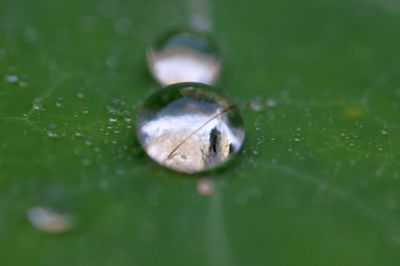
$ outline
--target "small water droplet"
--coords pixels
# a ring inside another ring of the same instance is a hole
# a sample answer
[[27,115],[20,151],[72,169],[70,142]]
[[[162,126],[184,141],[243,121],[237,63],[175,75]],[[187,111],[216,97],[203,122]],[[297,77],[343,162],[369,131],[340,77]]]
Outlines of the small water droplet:
[[39,36],[36,30],[31,28],[27,28],[26,30],[25,28],[24,35],[25,39],[29,42],[35,42],[37,41]]
[[197,183],[197,191],[200,195],[207,196],[211,196],[214,192],[214,187],[215,185],[213,180],[209,178],[201,178]]
[[386,129],[382,129],[381,132],[382,135],[388,135],[389,134],[387,130]]
[[18,81],[18,76],[16,75],[7,75],[5,78],[6,81],[10,83],[14,83]]
[[32,103],[33,109],[36,110],[40,110],[42,107],[42,98],[40,97],[38,97],[34,99]]
[[19,80],[18,83],[18,85],[22,88],[26,87],[28,84],[25,80]]
[[78,91],[77,96],[79,99],[83,99],[85,96],[85,95],[83,92],[79,92]]
[[72,220],[69,214],[61,213],[42,207],[34,207],[29,209],[27,213],[28,220],[38,229],[44,232],[51,233],[62,233],[72,229]]
[[75,131],[75,136],[78,137],[82,137],[83,135],[84,134],[80,131],[79,130]]
[[162,165],[180,172],[191,174],[207,170],[219,166],[230,159],[241,148],[244,137],[244,131],[242,119],[237,107],[212,91],[212,87],[199,83],[178,83],[170,86],[151,95],[141,108],[138,115],[137,130],[138,138],[148,155],[157,162]]
[[59,137],[58,136],[58,135],[56,131],[54,130],[48,130],[47,133],[48,137],[53,138]]
[[253,111],[257,111],[257,112],[262,110],[264,106],[257,100],[254,100],[250,102],[250,107]]
[[275,100],[271,99],[267,99],[265,102],[266,106],[271,107],[275,107],[277,104]]
[[90,159],[86,158],[85,157],[82,161],[82,164],[85,166],[89,166],[91,163]]
[[121,34],[119,35],[124,35],[128,34],[131,29],[131,27],[132,23],[130,19],[126,17],[122,17],[122,18],[117,19],[114,24],[114,27],[117,33]]
[[117,58],[114,56],[108,56],[105,61],[107,67],[108,66],[110,68],[114,68],[117,64]]
[[186,31],[175,31],[162,36],[148,52],[148,61],[149,67],[154,77],[163,85],[168,85],[180,82],[199,82],[209,84],[213,83],[220,71],[220,61],[219,54],[215,45],[207,34],[188,30]]

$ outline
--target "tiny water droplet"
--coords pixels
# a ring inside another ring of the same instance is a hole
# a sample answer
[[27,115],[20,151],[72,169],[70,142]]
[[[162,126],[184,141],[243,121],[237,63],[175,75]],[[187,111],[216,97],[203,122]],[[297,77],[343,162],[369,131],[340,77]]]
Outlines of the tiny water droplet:
[[267,105],[265,106],[271,107],[275,107],[277,104],[275,100],[271,99],[267,99],[265,103]]
[[132,23],[130,19],[126,17],[122,17],[122,18],[117,19],[114,24],[114,27],[117,33],[121,34],[119,35],[124,35],[128,34],[131,29],[131,27]]
[[27,86],[29,84],[24,80],[19,80],[18,83],[19,86],[23,88]]
[[77,96],[79,99],[83,99],[85,96],[85,95],[83,92],[79,92],[78,91]]
[[250,107],[253,111],[257,111],[257,112],[262,110],[263,109],[263,105],[257,100],[254,100],[250,102]]
[[159,81],[162,85],[168,85],[181,82],[199,82],[209,84],[213,83],[220,71],[220,57],[215,45],[209,36],[204,33],[187,30],[185,31],[173,31],[163,36],[156,42],[154,46],[150,48],[147,55],[149,68],[155,79]]
[[117,64],[117,58],[114,56],[108,56],[105,61],[106,66],[108,66],[110,68],[114,68]]
[[30,221],[33,226],[40,230],[44,232],[51,233],[62,233],[72,229],[72,220],[69,214],[61,213],[42,207],[34,207],[29,209],[27,213],[28,220]]
[[206,196],[210,196],[214,193],[215,185],[213,180],[209,178],[201,178],[197,183],[197,192],[201,195]]
[[58,135],[56,131],[54,130],[48,130],[47,133],[48,137],[53,138],[59,137],[58,136]]
[[85,157],[82,161],[82,164],[85,166],[89,166],[91,163],[90,159],[86,158]]
[[16,75],[6,75],[5,80],[10,83],[14,83],[18,81],[18,76]]
[[141,108],[138,115],[137,130],[138,138],[148,155],[157,162],[162,165],[177,171],[192,174],[218,167],[233,157],[241,148],[244,138],[244,130],[241,116],[237,108],[221,96],[212,91],[212,87],[201,83],[179,83],[167,87],[151,95]]
[[75,131],[75,136],[78,137],[82,137],[83,135],[84,134],[80,131],[79,130]]
[[40,110],[42,107],[42,98],[40,97],[38,97],[34,99],[32,103],[33,109],[36,110]]

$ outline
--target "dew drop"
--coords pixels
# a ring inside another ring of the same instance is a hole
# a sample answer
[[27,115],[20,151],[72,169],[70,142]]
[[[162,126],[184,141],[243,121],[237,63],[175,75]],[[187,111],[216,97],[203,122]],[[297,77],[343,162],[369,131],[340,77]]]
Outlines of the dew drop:
[[72,221],[70,215],[62,213],[60,213],[50,209],[38,206],[39,207],[34,207],[28,210],[27,215],[28,219],[34,227],[42,231],[49,233],[62,233],[72,229]]
[[83,92],[79,92],[78,91],[77,96],[79,99],[83,99],[85,96],[85,95]]
[[141,108],[138,114],[137,125],[137,134],[140,142],[147,154],[159,164],[177,171],[192,174],[217,167],[228,161],[235,154],[240,150],[244,139],[244,131],[242,119],[237,107],[221,96],[212,91],[212,87],[201,83],[179,83],[167,87],[151,95]]
[[62,101],[58,100],[57,100],[55,104],[56,107],[59,108],[63,107],[63,105]]
[[6,81],[10,83],[14,83],[18,81],[18,76],[16,75],[7,75],[5,78]]
[[271,107],[275,107],[277,104],[275,100],[271,99],[267,99],[265,103],[267,105],[265,106]]
[[40,110],[42,107],[42,98],[40,97],[36,98],[35,98],[32,103],[32,105],[34,110]]
[[254,100],[250,102],[250,108],[254,111],[258,112],[262,110],[263,109],[263,105],[257,100]]
[[82,161],[82,164],[85,166],[89,166],[91,163],[90,159],[86,158],[85,157]]
[[197,183],[197,191],[200,195],[207,196],[211,196],[214,192],[214,183],[212,179],[208,178],[201,178]]
[[47,136],[50,138],[57,138],[58,136],[57,132],[55,130],[49,129],[47,132]]
[[168,85],[180,82],[198,82],[210,84],[216,79],[219,73],[221,64],[219,54],[215,45],[208,35],[204,33],[187,30],[188,31],[177,31],[171,32],[163,36],[156,42],[154,46],[150,48],[147,54],[149,68],[155,79],[159,81],[162,85]]

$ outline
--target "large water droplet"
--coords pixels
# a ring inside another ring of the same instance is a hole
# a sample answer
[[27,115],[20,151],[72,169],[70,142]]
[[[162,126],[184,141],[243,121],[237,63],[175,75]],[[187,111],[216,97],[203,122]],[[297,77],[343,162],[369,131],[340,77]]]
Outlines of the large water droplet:
[[141,108],[138,114],[137,129],[138,138],[148,155],[157,162],[162,165],[177,171],[191,174],[208,170],[221,165],[231,159],[233,155],[237,153],[241,147],[244,139],[244,131],[242,119],[237,107],[213,91],[211,86],[199,83],[179,83],[167,87],[151,95]]
[[210,84],[217,78],[221,66],[219,54],[216,47],[213,42],[207,34],[193,31],[174,31],[160,38],[148,52],[148,62],[150,70],[155,78],[163,85],[168,85],[181,82],[198,82]]

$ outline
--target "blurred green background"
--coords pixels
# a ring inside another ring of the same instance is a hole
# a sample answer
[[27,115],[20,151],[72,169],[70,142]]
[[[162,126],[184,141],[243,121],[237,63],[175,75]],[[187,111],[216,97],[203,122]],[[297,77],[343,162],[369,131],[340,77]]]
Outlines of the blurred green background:
[[[211,0],[128,1],[82,0],[58,1],[0,0],[0,266],[71,265],[318,265],[400,265],[400,55],[400,2],[396,0],[321,0],[267,1]],[[146,97],[159,88],[146,71],[145,50],[160,34],[191,21],[197,11],[211,22],[210,30],[221,48],[224,60],[222,75],[217,85],[241,107],[246,124],[247,138],[242,153],[233,165],[223,171],[203,176],[214,182],[214,193],[208,197],[198,193],[199,177],[186,177],[161,168],[148,159],[138,146],[134,133],[135,112]],[[73,228],[62,234],[50,234],[36,228],[27,220],[27,211],[37,205],[72,216]]]

